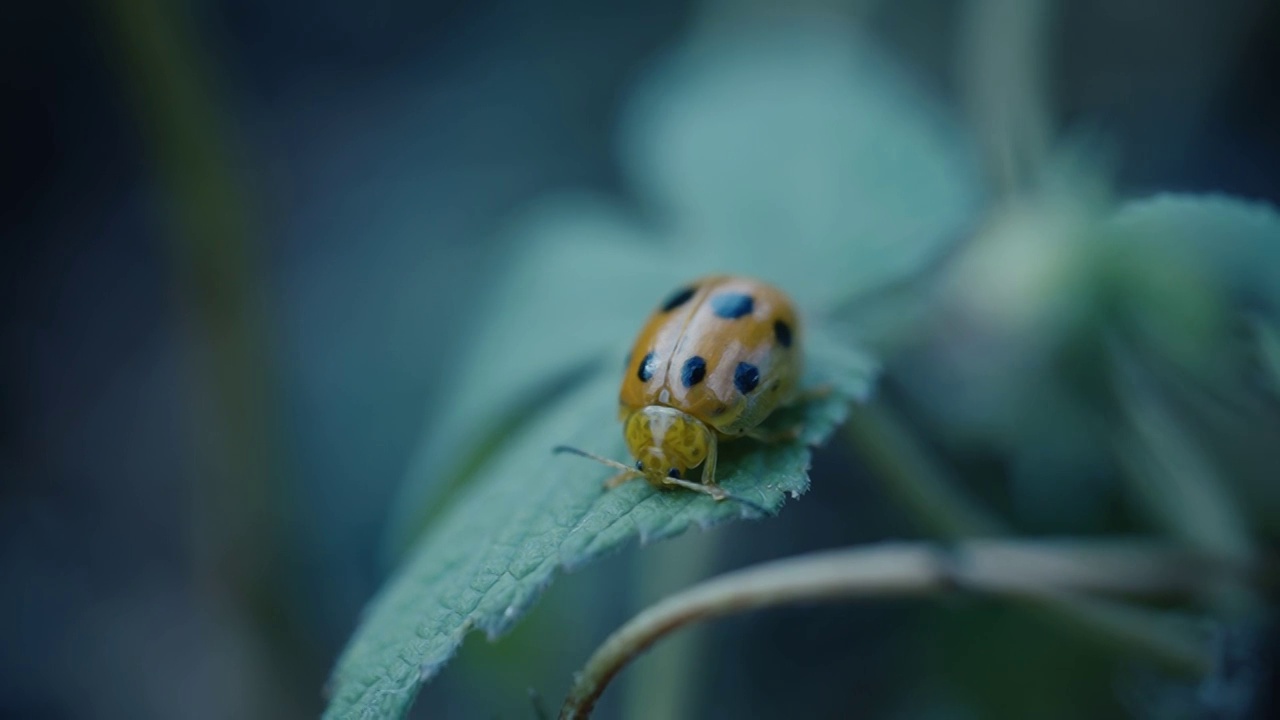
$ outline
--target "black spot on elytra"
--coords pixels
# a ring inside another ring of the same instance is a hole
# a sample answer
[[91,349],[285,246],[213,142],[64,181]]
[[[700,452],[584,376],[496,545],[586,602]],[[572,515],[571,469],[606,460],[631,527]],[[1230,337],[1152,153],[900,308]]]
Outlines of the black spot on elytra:
[[727,319],[736,319],[751,313],[754,308],[753,298],[749,295],[738,293],[722,293],[711,298],[710,303],[717,316]]
[[653,376],[656,364],[655,353],[651,351],[644,356],[637,370],[637,376],[640,381],[644,382],[648,382]]
[[682,368],[681,378],[682,382],[685,387],[692,387],[700,382],[704,379],[706,370],[706,363],[704,358],[695,355],[689,358],[684,364]]
[[753,391],[757,386],[759,382],[759,371],[756,366],[745,362],[740,362],[735,369],[734,380],[735,387],[743,394],[747,394]]
[[773,327],[776,339],[779,344],[784,347],[790,347],[792,343],[792,331],[790,325],[783,320],[780,319],[775,321]]
[[680,479],[681,475],[680,471],[676,468],[671,468],[669,471],[668,476],[673,478]]
[[663,312],[669,312],[679,307],[687,302],[696,293],[696,287],[689,286],[676,291],[661,307]]
[[643,462],[639,460],[637,460],[635,464],[635,468],[639,471],[643,471],[644,469]]

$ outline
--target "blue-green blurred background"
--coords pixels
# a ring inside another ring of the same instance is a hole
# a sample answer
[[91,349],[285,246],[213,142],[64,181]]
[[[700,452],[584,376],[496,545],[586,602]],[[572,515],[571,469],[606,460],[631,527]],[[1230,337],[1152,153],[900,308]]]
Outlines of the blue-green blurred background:
[[[30,718],[310,717],[320,712],[325,674],[387,570],[384,535],[395,494],[448,376],[504,248],[498,232],[513,212],[544,192],[573,186],[627,194],[614,154],[617,112],[648,64],[695,23],[733,16],[733,4],[660,1],[265,3],[231,0],[173,4],[101,0],[15,5],[0,26],[5,111],[0,116],[0,292],[0,716]],[[1280,203],[1280,5],[1262,0],[1149,2],[1088,0],[1056,6],[1045,52],[1054,125],[1088,127],[1116,148],[1119,189],[1126,195],[1160,189],[1223,192]],[[776,612],[716,625],[707,656],[724,666],[697,708],[712,717],[985,717],[963,694],[941,688],[930,620],[881,606]],[[618,589],[645,579],[644,558],[632,553],[564,579],[504,646],[473,638],[456,664],[424,691],[417,712],[423,717],[530,717],[524,688],[535,687],[554,707],[572,670],[646,592]],[[725,530],[716,567],[915,532],[905,516],[862,476],[856,457],[835,449],[818,457],[813,494],[773,521]],[[913,0],[899,3],[825,3],[825,12],[859,13],[879,41],[946,105],[965,115],[955,56],[963,3]],[[1005,658],[963,687],[978,694],[1023,659]],[[620,690],[605,699],[601,716],[623,714]],[[1095,706],[1084,699],[1067,717],[1094,717]],[[1072,676],[1071,658],[1058,655],[1059,675]],[[984,636],[981,609],[967,632]]]

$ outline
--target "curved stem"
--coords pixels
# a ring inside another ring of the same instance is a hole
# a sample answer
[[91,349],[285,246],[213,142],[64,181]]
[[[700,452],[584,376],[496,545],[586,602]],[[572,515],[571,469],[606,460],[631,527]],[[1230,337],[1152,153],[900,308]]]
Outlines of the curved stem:
[[[950,591],[965,591],[1053,606],[1067,602],[1077,609],[1088,607],[1093,615],[1111,616],[1111,605],[1081,595],[1154,597],[1198,595],[1233,569],[1204,558],[1156,544],[1140,542],[1028,542],[990,540],[965,542],[951,549],[925,543],[896,543],[820,553],[768,563],[721,575],[668,598],[644,610],[605,640],[578,674],[561,710],[561,720],[587,718],[609,681],[631,660],[664,636],[692,622],[791,603],[899,597],[926,597]],[[1204,673],[1210,663],[1205,646],[1193,629],[1147,617],[1148,625],[1121,624],[1126,633],[1140,638],[1126,637],[1127,646],[1139,648],[1172,667],[1195,673]],[[1104,626],[1093,618],[1088,621],[1095,629]]]

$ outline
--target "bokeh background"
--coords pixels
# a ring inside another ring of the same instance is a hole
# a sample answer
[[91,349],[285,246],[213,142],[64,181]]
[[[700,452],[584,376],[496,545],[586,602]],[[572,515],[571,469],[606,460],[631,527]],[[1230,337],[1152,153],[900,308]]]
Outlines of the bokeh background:
[[[703,2],[312,2],[98,0],[12,6],[0,28],[6,108],[0,116],[0,293],[0,716],[30,718],[313,717],[323,708],[322,684],[365,603],[391,569],[385,532],[399,488],[444,388],[511,235],[501,232],[514,212],[548,191],[579,187],[628,197],[616,154],[619,110],[650,64],[692,27],[758,11],[765,3]],[[1097,717],[1135,715],[1170,702],[1196,707],[1197,691],[1134,678],[1142,671],[1093,664],[1089,652],[1037,625],[974,606],[959,624],[910,606],[781,610],[719,623],[690,639],[706,668],[692,686],[671,676],[689,665],[655,656],[635,668],[634,687],[611,690],[601,717],[662,717],[666,707],[705,717]],[[1082,129],[1111,148],[1117,189],[1126,196],[1161,190],[1221,192],[1280,204],[1280,6],[1264,0],[1087,2],[1055,3],[1039,46],[1050,126]],[[518,630],[495,646],[477,636],[419,699],[416,717],[533,717],[530,687],[554,708],[573,670],[612,626],[683,578],[679,562],[722,568],[817,548],[920,534],[913,521],[868,478],[856,453],[839,447],[818,455],[813,492],[774,520],[717,530],[715,546],[696,536],[625,555],[560,580]],[[920,85],[964,122],[981,123],[980,93],[965,76],[963,29],[972,2],[807,2],[813,11],[857,18]]]

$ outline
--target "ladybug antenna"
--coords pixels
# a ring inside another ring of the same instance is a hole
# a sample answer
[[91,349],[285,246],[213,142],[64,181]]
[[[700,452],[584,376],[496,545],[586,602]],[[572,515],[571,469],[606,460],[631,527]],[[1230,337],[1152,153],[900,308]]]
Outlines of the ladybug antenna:
[[575,448],[561,445],[553,448],[553,453],[558,454],[563,453],[567,453],[593,460],[597,462],[630,474],[635,476],[639,476],[643,474],[632,467],[611,459],[607,458]]

